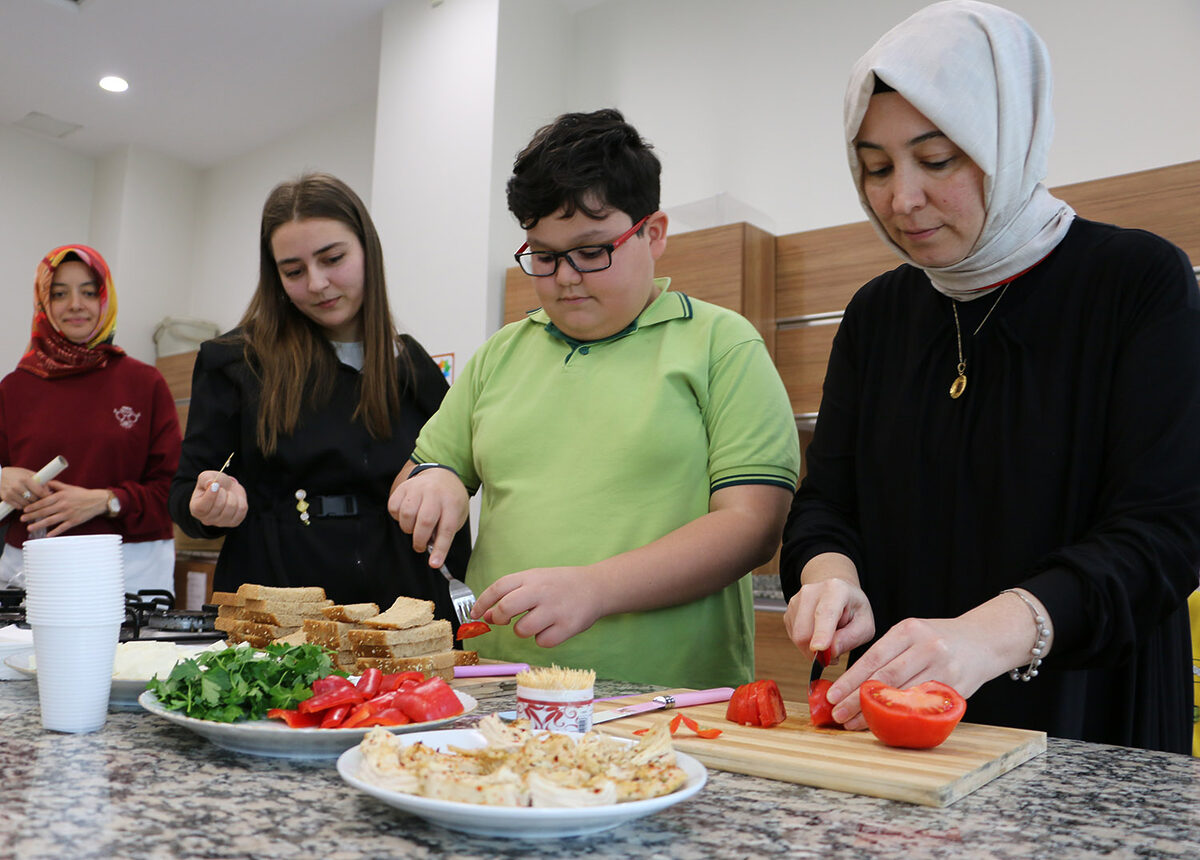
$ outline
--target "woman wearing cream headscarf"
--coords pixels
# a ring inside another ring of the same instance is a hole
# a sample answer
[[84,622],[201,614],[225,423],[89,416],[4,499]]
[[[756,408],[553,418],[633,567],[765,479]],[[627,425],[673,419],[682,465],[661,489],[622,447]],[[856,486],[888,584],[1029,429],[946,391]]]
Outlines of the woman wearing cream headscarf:
[[1043,43],[1020,17],[989,4],[956,0],[925,8],[886,34],[854,67],[845,100],[846,141],[852,175],[871,224],[906,264],[869,282],[851,301],[834,343],[805,479],[792,507],[781,556],[789,635],[801,649],[859,655],[828,693],[837,720],[861,729],[857,687],[870,677],[900,688],[938,679],[969,697],[967,721],[1040,729],[1057,736],[1182,752],[1189,750],[1191,714],[1187,595],[1196,588],[1200,554],[1200,296],[1186,255],[1156,235],[1085,221],[1042,186],[1052,129],[1049,60]]
[[[165,502],[179,460],[181,439],[174,401],[159,370],[130,357],[112,343],[116,324],[117,298],[107,264],[96,250],[80,244],[53,249],[39,264],[35,280],[33,325],[30,346],[15,370],[0,382],[0,499],[17,510],[7,518],[4,553],[0,558],[0,583],[11,582],[22,568],[21,547],[27,536],[114,533],[123,536],[125,590],[173,589],[173,530]],[[60,454],[68,461],[60,480],[38,481],[34,473]]]

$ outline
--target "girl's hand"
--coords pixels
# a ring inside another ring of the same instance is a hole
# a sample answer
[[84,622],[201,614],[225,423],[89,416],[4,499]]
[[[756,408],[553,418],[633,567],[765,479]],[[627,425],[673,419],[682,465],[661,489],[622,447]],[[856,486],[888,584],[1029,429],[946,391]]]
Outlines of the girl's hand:
[[54,537],[107,512],[108,491],[104,489],[89,489],[52,480],[42,489],[46,494],[42,497],[25,503],[21,519],[31,533],[40,530],[46,530],[46,537]]
[[203,524],[211,527],[233,528],[241,524],[248,511],[248,502],[245,488],[232,476],[221,472],[210,470],[199,473],[197,483],[189,502],[189,509],[193,517]]
[[12,466],[4,466],[0,471],[0,501],[6,502],[17,510],[22,510],[32,501],[45,497],[50,492],[34,478],[35,473],[28,469]]

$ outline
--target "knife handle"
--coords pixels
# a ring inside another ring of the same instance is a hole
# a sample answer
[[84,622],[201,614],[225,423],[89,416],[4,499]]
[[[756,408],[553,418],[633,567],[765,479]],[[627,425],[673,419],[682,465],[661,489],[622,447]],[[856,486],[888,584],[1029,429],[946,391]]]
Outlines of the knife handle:
[[666,705],[667,708],[677,708],[712,703],[728,701],[734,692],[733,688],[723,687],[697,691],[681,693],[672,697],[656,697],[656,700],[674,700]]
[[502,664],[484,664],[461,666],[454,667],[454,678],[485,677],[496,677],[511,676],[530,669],[529,665],[525,663],[506,663]]

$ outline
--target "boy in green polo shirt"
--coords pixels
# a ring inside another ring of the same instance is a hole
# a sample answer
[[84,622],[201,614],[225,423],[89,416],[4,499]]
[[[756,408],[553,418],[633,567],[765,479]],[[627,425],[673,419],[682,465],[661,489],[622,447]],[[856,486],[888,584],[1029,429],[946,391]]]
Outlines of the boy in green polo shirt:
[[533,280],[542,307],[499,331],[474,355],[418,438],[411,462],[397,479],[388,507],[419,550],[428,546],[432,568],[442,565],[451,538],[467,518],[469,494],[482,490],[478,538],[465,578],[479,597],[474,613],[494,628],[471,644],[489,658],[596,670],[599,677],[670,686],[705,687],[740,684],[753,678],[753,609],[748,572],[773,557],[798,478],[799,448],[789,400],[758,332],[740,315],[673,290],[653,271],[666,246],[667,217],[659,208],[659,160],[618,111],[565,115],[539,131],[517,159],[507,189],[509,207],[527,233],[516,259]]

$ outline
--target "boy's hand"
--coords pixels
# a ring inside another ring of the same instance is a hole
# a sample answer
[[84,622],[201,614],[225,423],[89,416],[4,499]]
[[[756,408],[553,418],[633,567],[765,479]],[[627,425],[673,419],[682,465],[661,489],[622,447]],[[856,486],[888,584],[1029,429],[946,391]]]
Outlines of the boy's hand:
[[411,479],[406,478],[412,467],[411,462],[401,474],[388,500],[387,508],[403,530],[413,536],[413,549],[419,553],[429,551],[429,566],[439,569],[444,563],[454,537],[466,521],[469,513],[469,495],[463,483],[452,470],[440,468],[427,469]]
[[596,573],[587,567],[532,568],[502,577],[480,594],[471,615],[492,624],[504,625],[521,616],[513,626],[513,633],[524,638],[533,637],[540,647],[553,647],[590,628],[601,615],[600,597],[595,591]]
[[193,517],[206,526],[229,528],[237,527],[244,519],[248,510],[248,501],[245,489],[235,478],[228,474],[212,470],[199,473],[196,486],[189,502],[189,509]]

